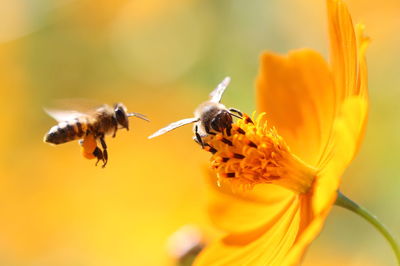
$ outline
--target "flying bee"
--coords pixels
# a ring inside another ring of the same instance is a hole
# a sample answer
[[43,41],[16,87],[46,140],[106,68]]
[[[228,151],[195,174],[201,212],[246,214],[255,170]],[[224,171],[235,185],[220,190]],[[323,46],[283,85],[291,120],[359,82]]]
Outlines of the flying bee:
[[[105,167],[108,161],[108,157],[107,146],[105,140],[105,135],[112,135],[114,138],[118,129],[124,129],[129,130],[129,120],[128,118],[133,116],[144,120],[149,121],[146,116],[138,113],[128,113],[126,107],[121,103],[117,103],[112,107],[105,104],[95,109],[88,112],[51,110],[45,109],[45,111],[59,123],[51,128],[48,133],[44,136],[44,142],[56,145],[79,139],[79,142],[82,147],[82,152],[85,157],[89,159],[97,158],[96,166],[100,159],[103,163],[102,167]],[[97,145],[97,141],[101,143],[101,148]]]
[[180,120],[176,122],[172,123],[156,132],[147,138],[150,139],[159,136],[184,125],[194,123],[194,140],[204,147],[203,138],[209,135],[214,135],[217,133],[224,133],[230,135],[230,133],[233,121],[233,117],[241,118],[243,113],[233,108],[226,108],[221,102],[222,96],[230,81],[230,77],[226,77],[209,95],[209,100],[199,105],[194,112],[194,117]]

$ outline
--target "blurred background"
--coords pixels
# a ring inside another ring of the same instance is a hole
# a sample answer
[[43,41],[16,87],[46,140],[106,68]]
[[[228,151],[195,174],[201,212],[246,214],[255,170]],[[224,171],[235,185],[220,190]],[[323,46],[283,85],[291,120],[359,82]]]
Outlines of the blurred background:
[[[0,4],[0,105],[1,111],[0,152],[0,264],[10,266],[97,265],[167,265],[173,263],[167,252],[166,243],[169,236],[183,224],[197,224],[209,234],[214,234],[205,213],[206,194],[203,177],[209,156],[192,143],[190,125],[150,141],[145,137],[170,122],[191,116],[194,109],[225,76],[232,76],[232,82],[224,97],[224,103],[250,113],[255,109],[254,82],[258,69],[258,55],[266,49],[284,53],[291,49],[310,47],[328,57],[325,0],[255,0],[251,1],[229,0],[57,0],[2,0]],[[368,52],[371,104],[368,130],[360,153],[345,175],[342,187],[344,193],[376,214],[396,235],[400,238],[400,184],[399,171],[400,129],[398,100],[400,96],[399,53],[400,2],[396,0],[375,1],[347,0],[354,21],[364,22],[373,41]],[[108,140],[110,160],[106,168],[94,167],[95,162],[83,159],[76,141],[55,147],[42,143],[43,136],[55,122],[42,111],[56,99],[93,98],[101,103],[124,102],[131,111],[144,113],[153,120],[149,123],[132,118],[130,131],[119,130],[116,138]],[[334,207],[322,233],[309,250],[302,265],[396,265],[394,256],[385,240],[367,223],[348,211]]]

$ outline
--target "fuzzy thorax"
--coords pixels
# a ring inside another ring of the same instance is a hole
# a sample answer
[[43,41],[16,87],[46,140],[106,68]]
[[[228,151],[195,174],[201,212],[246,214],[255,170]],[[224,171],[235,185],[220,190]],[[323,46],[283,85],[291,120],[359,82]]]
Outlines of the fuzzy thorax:
[[223,134],[211,135],[204,138],[205,146],[203,148],[212,153],[211,166],[216,172],[218,185],[228,183],[233,187],[238,187],[251,188],[255,185],[268,183],[282,186],[299,194],[308,192],[316,176],[317,171],[292,153],[283,139],[273,127],[268,127],[264,114],[260,114],[254,122],[249,116],[245,115],[232,125],[230,132],[224,132]]

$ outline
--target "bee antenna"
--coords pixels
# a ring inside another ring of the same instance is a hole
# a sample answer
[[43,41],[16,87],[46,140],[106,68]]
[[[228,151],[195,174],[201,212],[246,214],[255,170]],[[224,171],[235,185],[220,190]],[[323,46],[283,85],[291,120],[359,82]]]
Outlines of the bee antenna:
[[231,112],[229,112],[230,115],[235,117],[241,119],[242,117],[235,114]]
[[150,122],[150,121],[145,115],[138,113],[127,113],[127,117],[134,117],[132,116],[139,118],[148,122]]

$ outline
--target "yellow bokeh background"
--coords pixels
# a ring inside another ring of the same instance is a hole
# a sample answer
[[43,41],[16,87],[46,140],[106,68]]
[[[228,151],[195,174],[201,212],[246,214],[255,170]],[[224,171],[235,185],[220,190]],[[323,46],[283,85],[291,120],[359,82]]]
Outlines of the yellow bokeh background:
[[[197,224],[211,236],[214,232],[206,214],[206,187],[203,179],[208,157],[191,139],[191,126],[186,127],[150,141],[146,137],[159,128],[173,121],[191,116],[194,109],[225,76],[232,76],[232,82],[224,97],[224,103],[250,113],[255,109],[254,82],[257,72],[259,54],[266,49],[284,53],[291,49],[310,47],[328,57],[325,2],[321,0],[269,0],[242,1],[238,0],[135,0],[80,0],[40,1],[6,0],[0,3],[0,105],[1,111],[0,152],[0,265],[12,266],[89,265],[165,265],[173,264],[167,253],[166,244],[168,237],[183,224]],[[359,155],[345,174],[342,186],[343,192],[375,213],[393,232],[396,237],[400,237],[400,192],[399,164],[400,130],[398,100],[400,96],[399,53],[400,2],[396,0],[375,1],[348,0],[348,4],[354,20],[363,22],[372,41],[368,54],[371,104],[367,133]],[[56,123],[42,111],[56,99],[84,98],[110,104],[121,100],[131,111],[147,114],[152,121],[148,123],[132,118],[130,131],[120,130],[115,139],[108,138],[110,160],[105,170],[82,157],[78,144],[74,142],[54,147],[42,142],[43,135]],[[368,224],[348,211],[334,207],[322,233],[309,249],[302,265],[396,265],[394,256],[385,240]]]

